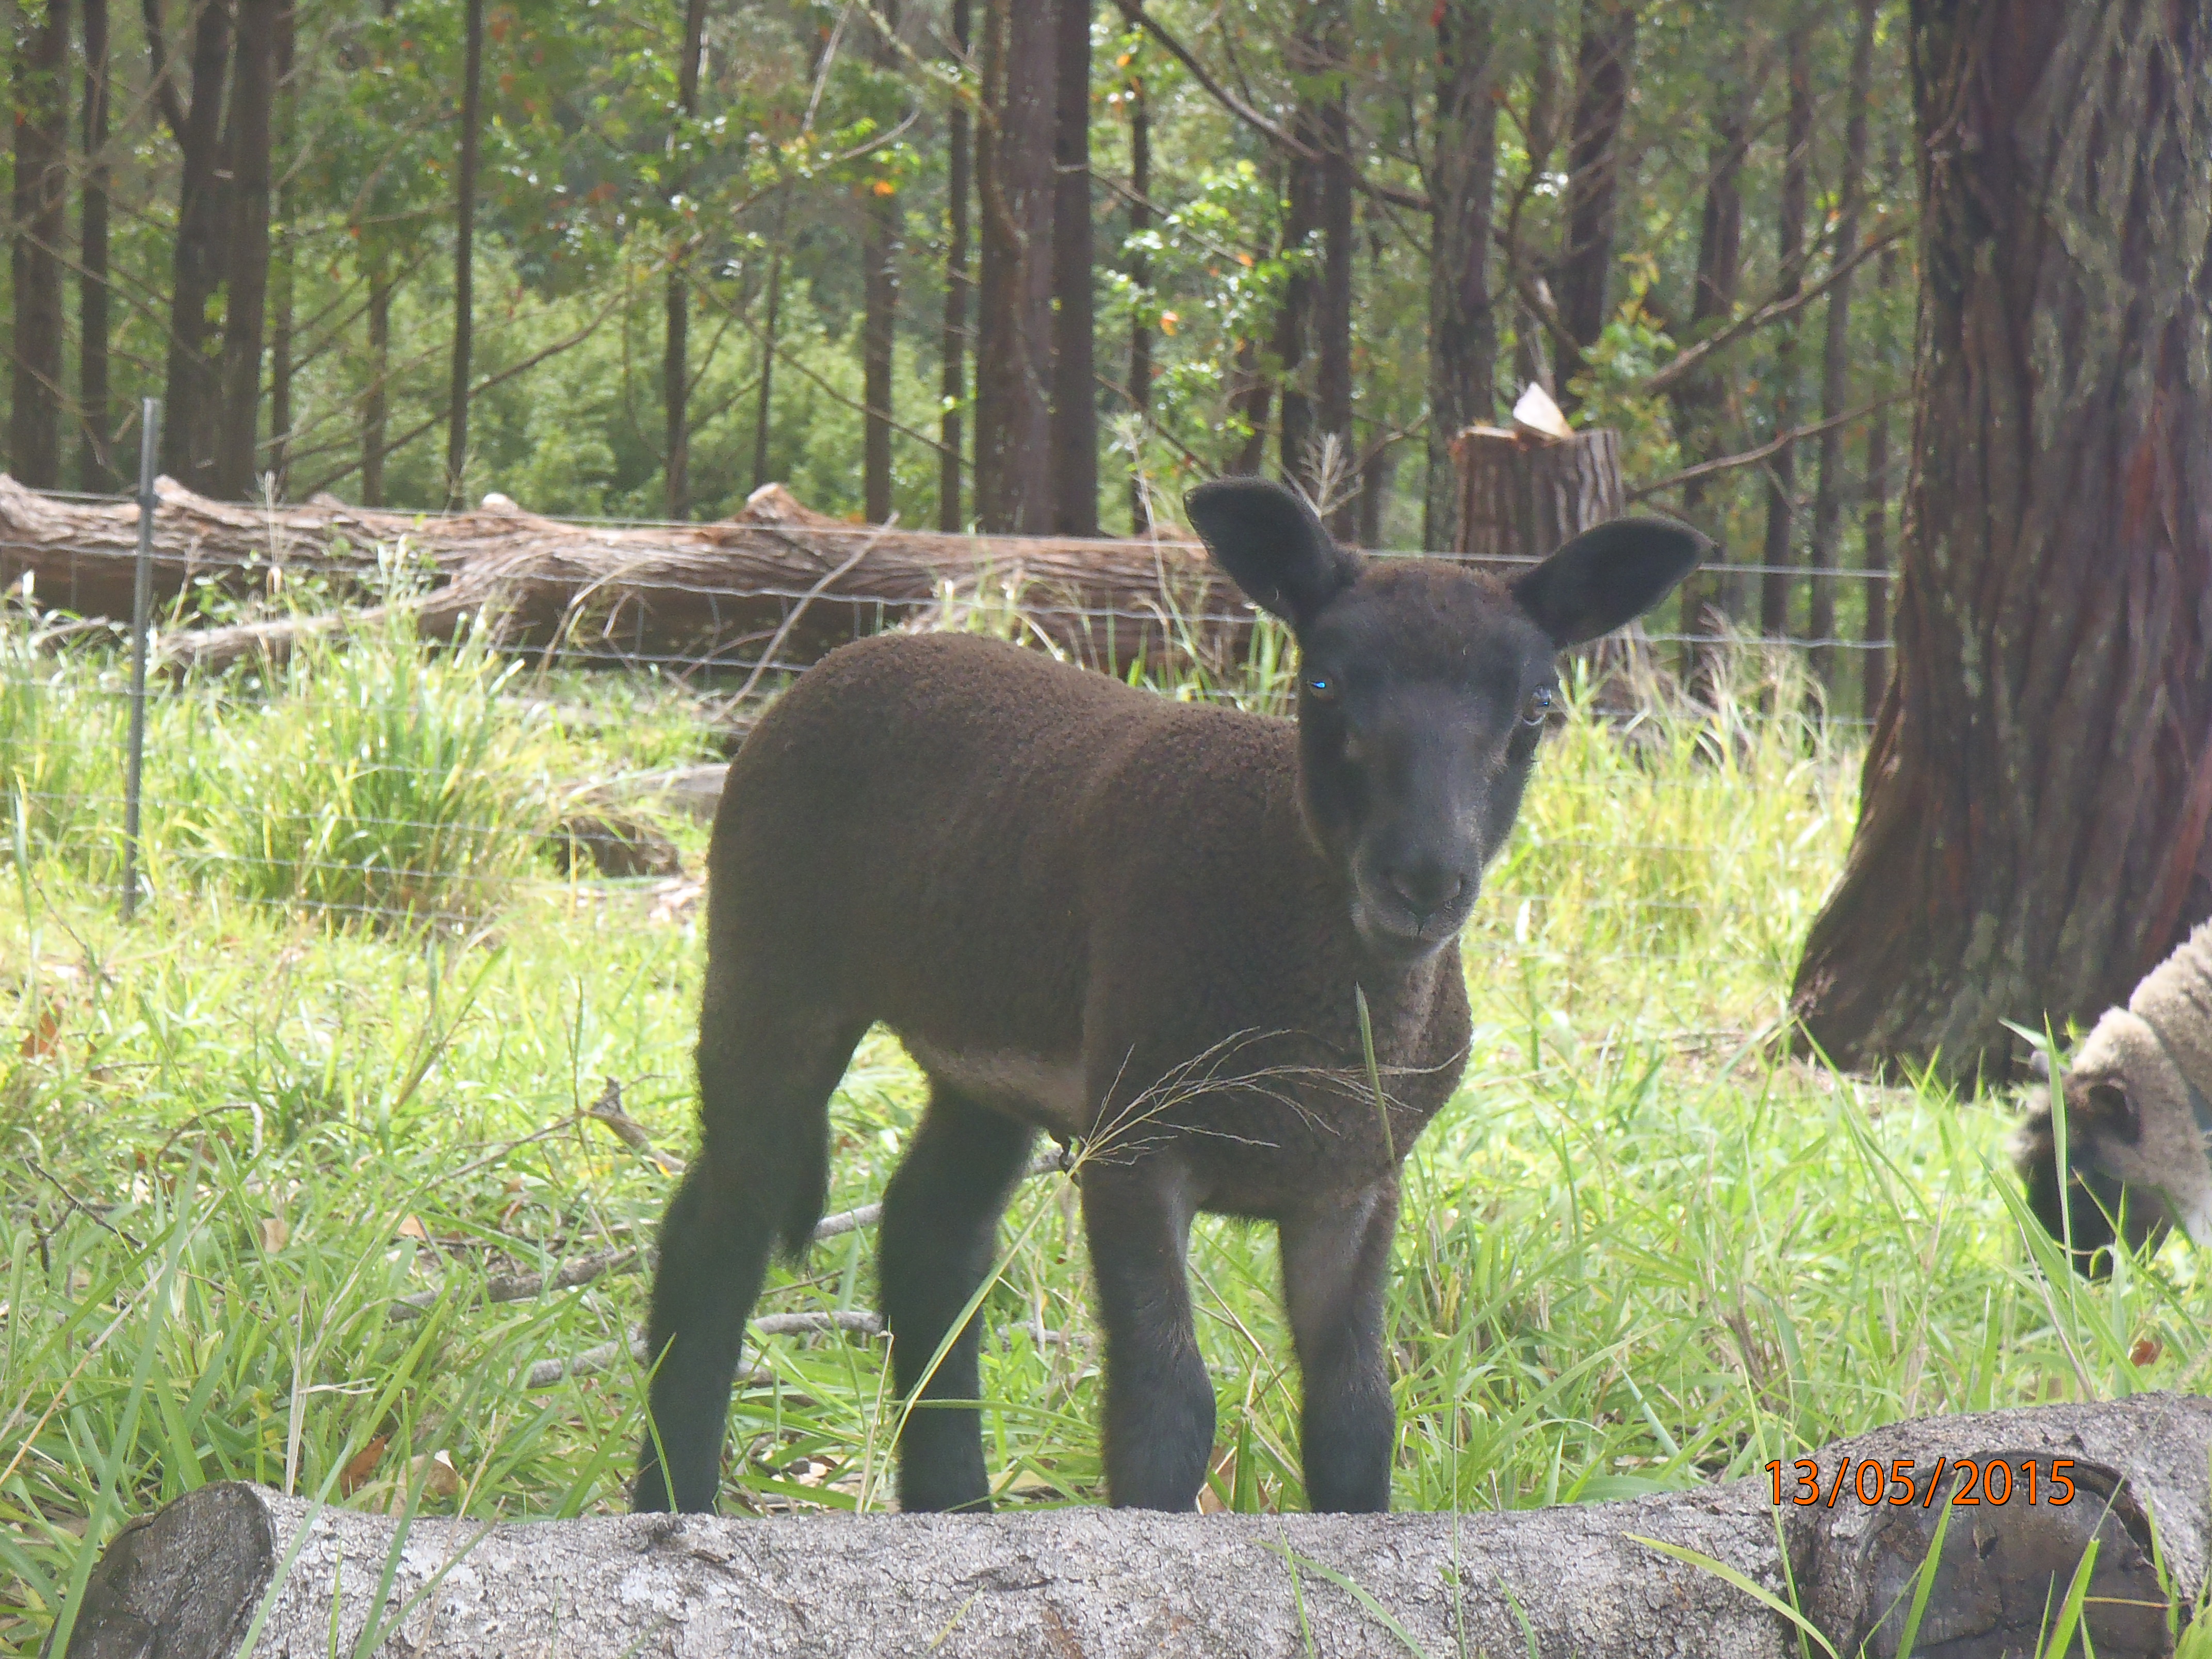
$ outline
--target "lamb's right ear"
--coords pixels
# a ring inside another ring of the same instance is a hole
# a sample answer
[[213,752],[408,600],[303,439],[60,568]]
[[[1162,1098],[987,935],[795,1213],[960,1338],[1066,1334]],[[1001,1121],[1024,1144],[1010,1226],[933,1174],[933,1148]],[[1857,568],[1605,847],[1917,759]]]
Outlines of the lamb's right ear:
[[1253,602],[1302,630],[1327,603],[1358,578],[1358,556],[1340,550],[1311,507],[1290,488],[1260,477],[1216,479],[1196,488],[1184,499],[1187,516],[1220,565]]

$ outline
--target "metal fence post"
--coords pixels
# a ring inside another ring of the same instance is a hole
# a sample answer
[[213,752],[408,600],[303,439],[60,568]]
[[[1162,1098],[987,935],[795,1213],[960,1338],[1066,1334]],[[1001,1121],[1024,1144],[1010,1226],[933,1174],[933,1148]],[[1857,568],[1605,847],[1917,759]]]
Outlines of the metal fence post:
[[155,483],[161,406],[158,398],[142,399],[142,432],[138,497],[140,514],[134,574],[131,702],[125,789],[121,910],[125,921],[132,918],[137,899],[146,678],[151,599],[151,554],[156,499]]

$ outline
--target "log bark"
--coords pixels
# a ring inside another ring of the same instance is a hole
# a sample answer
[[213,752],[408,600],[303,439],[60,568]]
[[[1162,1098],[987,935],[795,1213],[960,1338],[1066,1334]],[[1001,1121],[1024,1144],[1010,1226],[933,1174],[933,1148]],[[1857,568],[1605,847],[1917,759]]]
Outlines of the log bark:
[[1896,614],[1896,668],[1866,761],[1861,817],[1843,878],[1810,931],[1792,998],[1806,1036],[1841,1065],[1931,1064],[1949,1079],[2011,1069],[2017,1052],[2005,1021],[2061,1029],[2124,1000],[2139,976],[2212,909],[2201,793],[2212,755],[2212,381],[2209,378],[2212,182],[2198,162],[2212,143],[2212,35],[2196,9],[2064,6],[2054,0],[1919,0],[1909,33],[1923,161],[1919,361]]
[[[1710,1659],[1783,1659],[1801,1650],[1793,1626],[1722,1577],[1640,1542],[1655,1538],[1724,1563],[1783,1601],[1792,1596],[1840,1651],[1893,1655],[1942,1504],[1862,1505],[1847,1488],[1866,1460],[1929,1486],[1939,1458],[2036,1463],[2039,1500],[1953,1509],[1916,1651],[1958,1659],[2028,1651],[2093,1536],[2100,1540],[2086,1620],[2104,1659],[2171,1652],[2151,1534],[2185,1606],[2204,1582],[2212,1400],[2149,1394],[2123,1401],[1914,1420],[1826,1448],[1817,1459],[1822,1487],[1846,1474],[1839,1502],[1804,1504],[1774,1504],[1769,1476],[1622,1503],[1463,1515],[1202,1516],[1079,1509],[986,1516],[818,1516],[759,1521],[653,1516],[516,1524],[392,1518],[310,1504],[246,1484],[210,1485],[125,1527],[95,1566],[67,1652],[89,1659],[228,1659],[265,1597],[270,1608],[253,1651],[263,1656],[360,1650],[374,1607],[392,1646],[422,1659],[593,1653],[756,1655],[772,1652],[1226,1656],[1570,1653],[1601,1659],[1695,1652]],[[2048,1473],[2057,1458],[2071,1459],[2072,1501],[2054,1505]]]
[[[265,591],[272,562],[286,568],[288,592],[311,573],[368,598],[376,546],[404,541],[428,572],[428,590],[406,601],[424,635],[446,638],[478,612],[495,612],[509,642],[611,664],[657,659],[744,667],[783,629],[776,660],[799,665],[847,640],[923,616],[947,599],[1002,605],[1008,584],[1015,588],[1024,623],[1076,660],[1122,672],[1136,659],[1158,664],[1188,636],[1215,667],[1230,666],[1249,636],[1253,612],[1193,543],[957,536],[860,527],[805,509],[777,485],[756,494],[740,516],[717,523],[634,528],[570,524],[525,513],[500,498],[471,513],[433,517],[348,507],[328,497],[269,512],[198,497],[162,479],[154,548],[155,593],[164,605],[203,578],[245,597]],[[128,617],[137,509],[63,501],[27,490],[0,475],[0,581],[13,586],[29,575],[35,603],[88,617]],[[376,619],[373,608],[167,632],[160,649],[171,667],[214,671],[255,656],[279,659],[303,636],[333,636]]]

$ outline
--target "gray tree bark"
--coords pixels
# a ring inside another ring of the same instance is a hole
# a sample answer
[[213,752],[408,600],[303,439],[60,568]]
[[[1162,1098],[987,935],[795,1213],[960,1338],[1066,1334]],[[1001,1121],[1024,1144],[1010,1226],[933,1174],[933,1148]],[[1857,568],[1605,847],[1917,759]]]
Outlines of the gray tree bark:
[[[373,1612],[392,1650],[425,1659],[566,1654],[718,1655],[830,1653],[1131,1656],[1522,1653],[1785,1659],[1801,1650],[1794,1626],[1719,1575],[1641,1542],[1653,1538],[1720,1561],[1806,1613],[1844,1653],[1893,1654],[1942,1504],[1861,1504],[1850,1476],[1873,1459],[1887,1483],[1900,1457],[1924,1487],[1939,1458],[2036,1462],[2041,1500],[1954,1509],[1917,1650],[1965,1657],[2027,1650],[2094,1535],[2100,1542],[2087,1618],[2101,1656],[2170,1651],[2151,1533],[2185,1604],[2204,1582],[2212,1400],[2153,1394],[2123,1401],[1914,1420],[1830,1446],[1818,1458],[1822,1492],[1844,1471],[1838,1501],[1806,1504],[1774,1503],[1769,1476],[1623,1503],[1463,1515],[1204,1516],[1079,1509],[992,1516],[817,1516],[761,1521],[656,1516],[515,1524],[390,1518],[311,1505],[241,1483],[208,1486],[125,1527],[96,1565],[68,1652],[88,1659],[215,1659],[237,1653],[257,1607],[270,1607],[253,1652],[272,1656],[358,1650]],[[2072,1501],[2051,1504],[2049,1468],[2071,1459]]]

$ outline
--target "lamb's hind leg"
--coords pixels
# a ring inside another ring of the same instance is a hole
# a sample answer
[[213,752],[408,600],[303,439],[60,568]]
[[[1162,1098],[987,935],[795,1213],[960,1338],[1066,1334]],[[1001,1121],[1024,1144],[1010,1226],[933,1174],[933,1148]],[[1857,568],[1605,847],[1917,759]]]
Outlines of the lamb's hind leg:
[[1395,1413],[1383,1356],[1383,1304],[1397,1210],[1395,1183],[1343,1194],[1282,1221],[1279,1228],[1285,1299],[1304,1378],[1303,1460],[1310,1507],[1316,1512],[1380,1511],[1389,1508]]
[[895,1384],[902,1401],[929,1375],[915,1408],[908,1415],[899,1442],[901,1507],[908,1512],[988,1508],[988,1477],[981,1454],[979,1412],[972,1408],[931,1407],[926,1401],[977,1399],[980,1388],[977,1327],[969,1323],[933,1374],[927,1370],[947,1332],[992,1268],[997,1224],[1035,1136],[1032,1129],[990,1111],[935,1083],[928,1110],[884,1196],[879,1230],[881,1304],[891,1337]]
[[731,1024],[705,1021],[699,1048],[702,1145],[663,1219],[648,1330],[648,1348],[658,1363],[650,1388],[651,1424],[642,1445],[633,1506],[637,1510],[711,1511],[714,1505],[732,1384],[742,1352],[744,1332],[770,1255],[780,1242],[793,1252],[802,1248],[822,1208],[827,1178],[827,1105],[864,1028],[816,1018],[762,1000],[761,1006]]

